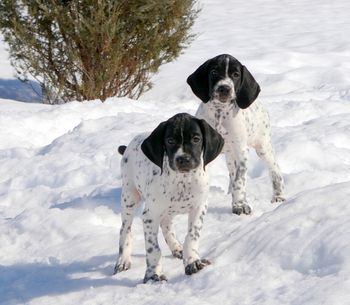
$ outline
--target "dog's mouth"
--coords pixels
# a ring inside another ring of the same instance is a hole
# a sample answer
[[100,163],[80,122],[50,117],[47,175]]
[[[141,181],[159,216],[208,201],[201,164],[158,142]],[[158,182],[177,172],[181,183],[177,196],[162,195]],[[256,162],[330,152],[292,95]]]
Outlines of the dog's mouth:
[[225,103],[226,103],[230,102],[231,98],[231,96],[229,95],[224,95],[220,94],[216,91],[214,91],[211,96],[211,100],[216,101],[217,101],[224,104]]
[[218,94],[213,94],[211,100],[215,102],[216,101],[217,103],[215,104],[225,106],[229,104],[230,104],[235,101],[235,97],[231,96],[221,96]]
[[219,95],[217,99],[218,101],[222,103],[226,103],[230,102],[231,99],[227,96],[221,96]]
[[177,157],[174,161],[173,159],[171,163],[170,161],[170,167],[175,171],[181,173],[187,173],[197,168],[198,166],[195,161],[191,158],[185,157]]
[[191,172],[191,171],[196,169],[198,167],[180,167],[172,165],[170,165],[171,169],[176,172],[178,173],[182,173],[183,174]]
[[178,169],[177,172],[182,173],[187,173],[191,171],[191,169]]
[[196,168],[197,167],[192,164],[185,165],[181,164],[178,164],[177,162],[175,163],[176,167],[176,171],[182,173],[187,173]]

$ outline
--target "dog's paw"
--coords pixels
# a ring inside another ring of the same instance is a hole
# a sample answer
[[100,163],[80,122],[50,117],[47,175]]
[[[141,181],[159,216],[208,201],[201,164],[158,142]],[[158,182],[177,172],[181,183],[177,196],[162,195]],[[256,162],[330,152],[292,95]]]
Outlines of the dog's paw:
[[201,270],[206,266],[211,264],[211,262],[209,260],[205,259],[200,259],[193,262],[194,263],[188,264],[185,268],[185,274],[187,275],[191,275],[195,273],[196,273]]
[[146,283],[150,281],[155,282],[157,282],[168,281],[167,277],[164,275],[152,274],[154,275],[148,275],[146,274],[144,278],[143,283]]
[[176,250],[172,251],[173,258],[174,257],[179,259],[183,259],[183,251],[181,250]]
[[232,213],[235,214],[239,215],[244,214],[248,215],[251,214],[252,210],[249,205],[245,204],[237,204],[232,206]]
[[125,271],[131,268],[131,261],[127,260],[118,260],[118,261],[115,266],[114,269],[113,275],[114,275],[123,271]]
[[281,203],[287,200],[285,198],[281,196],[276,195],[271,199],[271,203]]

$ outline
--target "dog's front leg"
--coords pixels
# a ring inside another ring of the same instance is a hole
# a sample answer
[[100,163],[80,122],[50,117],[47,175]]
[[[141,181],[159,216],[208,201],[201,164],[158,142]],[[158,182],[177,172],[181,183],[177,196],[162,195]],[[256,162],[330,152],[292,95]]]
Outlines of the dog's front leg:
[[165,216],[160,223],[165,240],[169,247],[174,257],[181,259],[183,258],[183,253],[182,246],[175,236],[175,233],[173,227],[173,217],[169,216]]
[[[230,179],[230,184],[229,189],[231,193],[232,197],[232,212],[237,215],[244,214],[251,214],[251,207],[247,204],[246,193],[247,168],[248,154],[248,148],[237,149],[238,145],[236,144],[225,154],[227,166],[229,171]],[[243,144],[242,147],[246,147]],[[232,155],[232,151],[234,152]]]
[[160,219],[159,215],[153,215],[147,208],[143,214],[143,224],[145,241],[146,257],[146,263],[147,267],[144,279],[144,283],[150,281],[160,281],[167,280],[165,276],[162,274],[161,259],[161,253],[160,248],[158,242],[158,233],[159,229]]
[[207,210],[207,203],[204,203],[198,206],[193,207],[189,214],[188,225],[188,232],[185,239],[183,250],[183,260],[185,268],[185,273],[188,275],[195,273],[202,269],[211,263],[206,259],[200,259],[198,250],[199,246],[199,242],[200,234],[203,224],[203,220]]

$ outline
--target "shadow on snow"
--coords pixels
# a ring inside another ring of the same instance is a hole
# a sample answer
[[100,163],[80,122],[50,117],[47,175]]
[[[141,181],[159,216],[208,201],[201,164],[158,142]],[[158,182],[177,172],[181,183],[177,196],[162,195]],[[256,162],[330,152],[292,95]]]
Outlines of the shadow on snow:
[[42,98],[41,87],[38,82],[33,81],[23,82],[17,79],[0,79],[0,98],[32,103],[42,103]]
[[[55,262],[51,263],[39,263],[19,264],[8,266],[0,266],[0,295],[1,303],[14,303],[12,302],[24,303],[36,298],[45,296],[65,294],[72,292],[91,288],[91,287],[114,286],[135,287],[139,282],[126,279],[121,280],[116,277],[112,277],[110,271],[113,270],[112,264],[114,264],[115,256],[110,255],[108,256],[95,256],[86,261],[78,262],[74,262],[70,264],[60,264]],[[85,276],[78,273],[99,272],[103,275],[98,279],[89,278],[88,274]],[[81,277],[73,278],[77,272]]]
[[103,192],[95,191],[88,195],[76,198],[69,201],[61,202],[55,204],[50,207],[53,208],[57,208],[63,210],[72,208],[73,209],[93,209],[99,206],[105,206],[112,210],[114,213],[119,214],[121,210],[120,205],[121,187],[117,188],[114,188],[108,191]]

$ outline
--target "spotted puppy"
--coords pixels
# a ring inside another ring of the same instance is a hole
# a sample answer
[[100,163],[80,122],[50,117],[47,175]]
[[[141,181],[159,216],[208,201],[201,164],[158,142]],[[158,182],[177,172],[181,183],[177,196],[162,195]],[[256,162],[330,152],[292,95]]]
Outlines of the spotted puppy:
[[271,143],[269,116],[260,103],[256,101],[261,88],[246,67],[233,57],[227,54],[223,54],[208,60],[204,63],[192,74],[188,77],[187,81],[195,95],[203,101],[199,107],[196,116],[204,119],[220,133],[225,139],[224,151],[230,176],[230,192],[232,196],[232,212],[236,214],[251,214],[251,207],[247,204],[246,193],[247,162],[248,154],[248,147],[253,147],[259,156],[267,165],[272,179],[273,191],[272,203],[284,201],[283,195],[284,183]]
[[[160,124],[151,134],[143,134],[135,137],[125,150],[125,146],[119,147],[119,152],[124,153],[121,161],[122,185],[121,206],[122,226],[120,231],[119,250],[119,256],[115,268],[115,273],[129,269],[131,264],[131,227],[135,212],[142,198],[145,202],[145,207],[143,213],[143,220],[147,268],[143,282],[167,280],[162,272],[161,261],[161,253],[158,242],[158,231],[160,226],[173,256],[182,259],[185,267],[185,273],[189,275],[197,272],[210,263],[208,260],[199,258],[198,248],[199,238],[203,223],[203,218],[207,209],[208,180],[205,166],[214,159],[221,152],[224,142],[220,134],[202,119],[198,119],[186,113],[181,113]],[[175,236],[172,225],[174,216],[183,213],[189,213],[188,230],[183,247]]]

